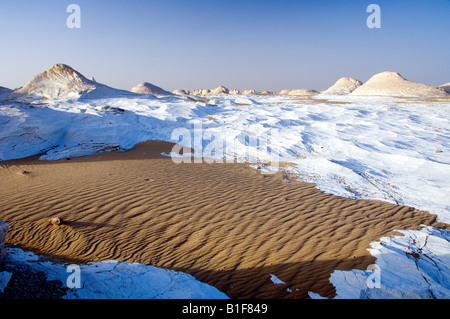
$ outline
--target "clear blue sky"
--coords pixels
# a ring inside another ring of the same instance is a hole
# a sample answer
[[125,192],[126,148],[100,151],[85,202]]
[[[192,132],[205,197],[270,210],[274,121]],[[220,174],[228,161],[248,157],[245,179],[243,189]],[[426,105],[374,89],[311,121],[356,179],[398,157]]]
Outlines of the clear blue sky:
[[[434,85],[450,82],[450,0],[398,1],[359,1],[353,0],[315,1],[213,0],[116,1],[48,0],[0,0],[0,86],[14,88],[25,85],[33,76],[56,63],[68,64],[88,77],[94,76],[97,81],[117,88],[128,89],[137,84],[146,81],[170,90],[178,89],[213,88],[221,84],[231,89],[277,90],[302,88],[321,90],[330,86],[340,77],[354,77],[364,82],[376,73],[389,70],[398,72],[409,80]],[[370,29],[366,26],[367,6],[373,2],[381,7],[381,29]],[[70,29],[66,27],[67,7],[72,2],[81,7],[81,29]]]

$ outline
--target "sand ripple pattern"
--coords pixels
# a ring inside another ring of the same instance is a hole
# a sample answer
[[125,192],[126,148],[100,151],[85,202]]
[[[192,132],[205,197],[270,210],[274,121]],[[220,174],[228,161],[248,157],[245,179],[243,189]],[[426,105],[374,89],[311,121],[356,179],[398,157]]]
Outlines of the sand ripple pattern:
[[[159,156],[162,151],[169,152],[173,144],[153,141],[140,144],[129,152],[104,154],[51,162],[30,159],[2,162],[0,166],[0,218],[11,225],[6,243],[78,262],[97,261],[110,259],[147,264],[187,272],[199,279],[218,288],[232,298],[306,298],[309,290],[328,297],[335,296],[335,289],[329,282],[330,273],[336,270],[364,269],[375,260],[366,250],[370,243],[399,229],[418,229],[420,224],[443,226],[435,222],[435,216],[412,208],[376,201],[354,200],[323,193],[312,184],[300,182],[286,183],[283,174],[264,175],[244,164],[175,164],[170,159]],[[60,226],[49,225],[48,218],[60,216],[65,223]],[[270,273],[275,275],[286,284],[274,284],[270,279]]]

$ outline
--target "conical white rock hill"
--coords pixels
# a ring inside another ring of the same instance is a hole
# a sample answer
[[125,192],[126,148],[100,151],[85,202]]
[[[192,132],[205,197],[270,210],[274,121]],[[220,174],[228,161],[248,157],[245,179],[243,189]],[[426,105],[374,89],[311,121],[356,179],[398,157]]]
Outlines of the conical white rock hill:
[[165,95],[172,95],[172,93],[165,90],[157,86],[147,82],[145,82],[137,85],[131,89],[131,92],[142,94]]
[[321,94],[330,95],[346,95],[352,92],[363,84],[362,82],[356,79],[347,77],[344,77],[339,79],[336,83],[326,90],[322,91]]
[[417,83],[409,81],[402,77],[399,73],[386,71],[375,75],[362,85],[348,95],[371,96],[395,96],[418,97],[422,97],[445,96],[449,95],[444,89],[424,84]]
[[112,88],[103,84],[90,80],[69,66],[64,64],[56,64],[47,70],[37,75],[23,87],[12,92],[13,95],[19,97],[37,97],[53,99],[62,99],[83,97],[84,98],[101,98],[110,97],[129,96],[134,94],[130,92]]
[[47,70],[37,75],[23,87],[14,91],[15,94],[31,96],[39,96],[47,98],[59,98],[77,94],[82,94],[90,91],[96,88],[96,83],[88,79],[81,74],[65,64],[56,64]]

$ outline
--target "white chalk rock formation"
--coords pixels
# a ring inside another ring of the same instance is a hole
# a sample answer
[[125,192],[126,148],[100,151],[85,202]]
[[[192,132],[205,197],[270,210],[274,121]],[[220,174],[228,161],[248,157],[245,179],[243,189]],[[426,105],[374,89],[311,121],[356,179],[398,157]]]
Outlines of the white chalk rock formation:
[[290,91],[290,90],[285,89],[283,90],[282,90],[277,94],[282,95],[289,95]]
[[314,95],[320,93],[314,90],[306,89],[297,89],[295,90],[291,90],[288,94],[288,95],[303,96],[309,96]]
[[327,89],[321,92],[321,94],[330,95],[346,95],[352,92],[363,84],[362,82],[358,80],[353,78],[344,77],[339,79],[336,83]]
[[241,93],[244,95],[254,95],[259,94],[253,89],[249,89],[251,90],[245,90]]
[[90,91],[96,88],[96,83],[88,79],[81,74],[65,64],[56,64],[47,70],[37,75],[23,87],[14,91],[13,93],[18,95],[33,96],[39,96],[47,98],[57,98],[66,97],[75,94],[82,94]]
[[172,95],[172,93],[165,90],[157,86],[147,82],[144,82],[137,85],[131,89],[131,92],[142,94],[150,94],[160,96],[168,95]]
[[445,96],[450,95],[444,89],[424,84],[409,81],[402,77],[399,73],[386,71],[375,75],[362,85],[348,95],[367,96],[395,96],[418,97],[426,97]]
[[234,95],[240,95],[241,94],[239,90],[235,89],[234,90],[230,90],[229,93],[229,94]]
[[225,87],[224,86],[220,86],[216,88],[211,90],[208,94],[214,95],[225,94],[229,94],[229,90]]
[[450,93],[450,82],[445,84],[444,84],[438,87],[444,89],[446,92]]
[[23,87],[15,90],[9,94],[17,98],[40,98],[55,99],[90,98],[120,97],[134,95],[131,92],[112,88],[108,86],[88,79],[80,73],[69,66],[64,64],[55,64],[47,70],[37,75]]
[[8,231],[9,228],[7,223],[1,220],[0,221],[0,258],[1,258],[4,252],[4,249],[5,245],[4,240]]
[[175,90],[171,93],[178,95],[189,95],[189,91],[186,91],[181,89],[177,89]]

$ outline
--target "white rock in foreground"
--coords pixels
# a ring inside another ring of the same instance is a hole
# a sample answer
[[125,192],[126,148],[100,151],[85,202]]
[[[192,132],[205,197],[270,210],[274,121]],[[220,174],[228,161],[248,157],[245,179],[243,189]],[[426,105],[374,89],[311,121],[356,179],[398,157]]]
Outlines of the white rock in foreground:
[[[384,237],[378,242],[371,243],[370,253],[377,258],[375,266],[369,270],[335,271],[331,274],[330,281],[336,288],[337,295],[335,299],[446,299],[450,298],[450,243],[448,239],[450,235],[448,230],[428,226],[419,231],[400,231],[404,236]],[[322,298],[317,294],[309,293],[311,298]]]
[[273,283],[276,284],[285,284],[285,282],[284,282],[274,275],[272,274],[270,274],[271,278],[270,278]]
[[[56,263],[40,259],[38,255],[15,248],[8,248],[9,262],[22,263],[46,274],[48,280],[58,280],[70,288],[63,298],[68,299],[206,299],[229,299],[226,295],[215,288],[199,281],[189,274],[136,263],[131,264],[126,262],[110,261],[94,262],[83,265],[71,265],[60,262]],[[80,274],[78,282],[76,274]]]
[[399,73],[386,71],[375,75],[362,85],[348,95],[369,96],[373,95],[378,96],[395,96],[418,97],[426,97],[445,96],[449,95],[444,89],[424,84],[417,83],[409,81],[402,77]]
[[11,279],[12,275],[12,273],[5,271],[1,271],[0,274],[0,293],[2,293],[8,284],[10,279]]
[[344,77],[345,78],[340,78],[337,82],[326,90],[321,92],[321,94],[330,95],[346,95],[352,92],[363,84],[362,82],[356,79],[352,78]]
[[1,258],[4,252],[4,249],[5,245],[4,240],[9,228],[7,223],[1,220],[0,221],[0,258]]

